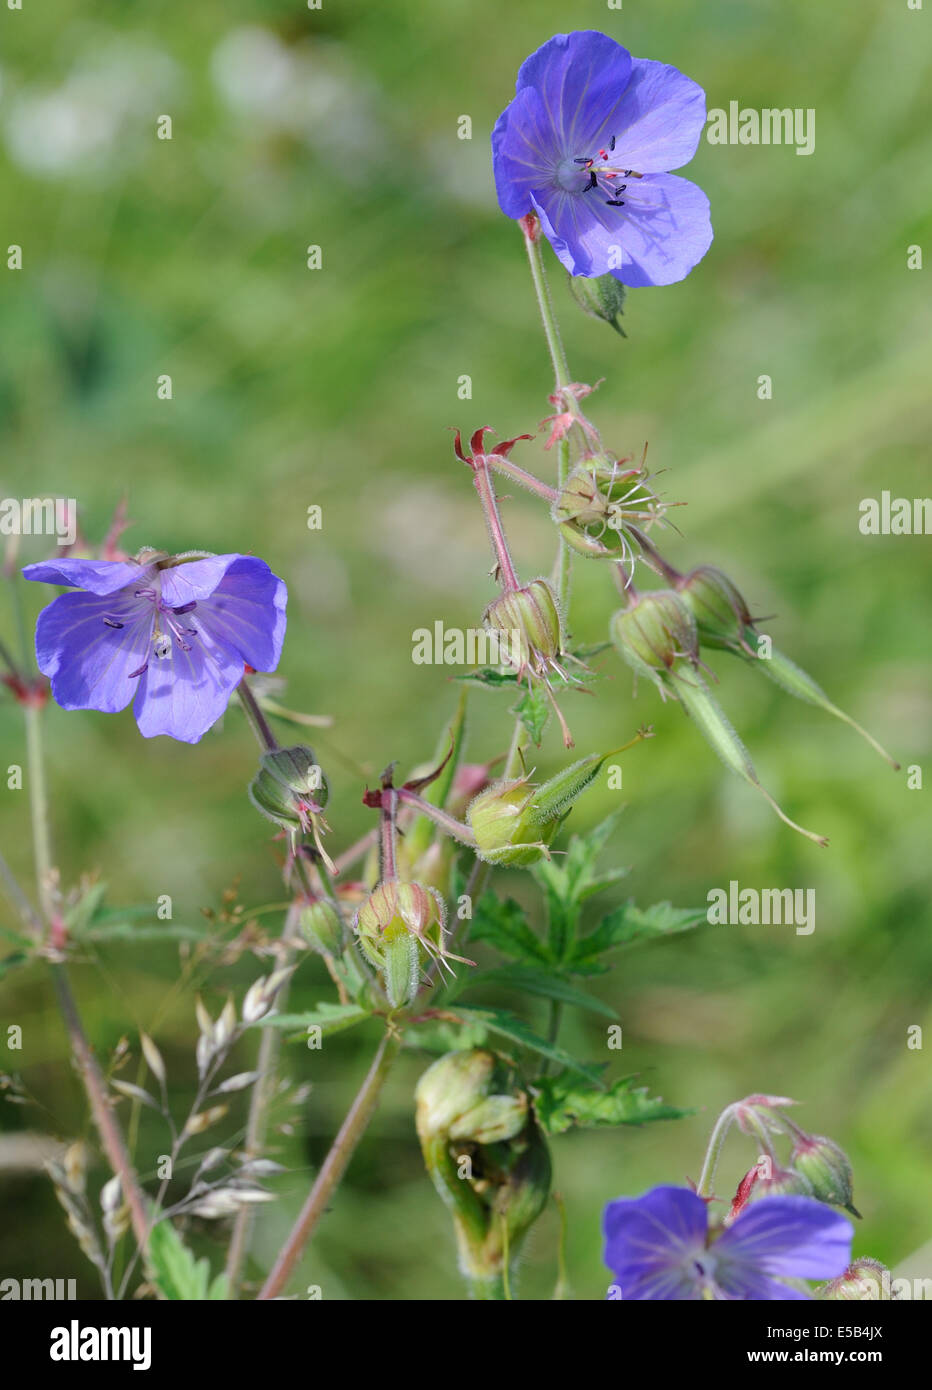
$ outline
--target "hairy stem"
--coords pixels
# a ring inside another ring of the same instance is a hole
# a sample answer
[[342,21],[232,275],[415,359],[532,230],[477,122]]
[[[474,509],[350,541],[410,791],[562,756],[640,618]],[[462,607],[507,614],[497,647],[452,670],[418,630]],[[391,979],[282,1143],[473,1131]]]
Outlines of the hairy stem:
[[387,1033],[382,1038],[369,1070],[327,1155],[305,1203],[258,1296],[259,1300],[273,1299],[281,1292],[318,1224],[355,1151],[373,1116],[384,1082],[400,1048],[400,1039]]

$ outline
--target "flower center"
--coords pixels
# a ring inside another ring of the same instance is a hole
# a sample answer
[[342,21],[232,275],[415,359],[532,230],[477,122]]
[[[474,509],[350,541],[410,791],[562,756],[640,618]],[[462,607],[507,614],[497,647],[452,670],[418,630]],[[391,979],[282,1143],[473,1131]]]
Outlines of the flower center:
[[[198,636],[198,630],[178,620],[197,608],[197,602],[193,600],[176,607],[170,607],[162,601],[159,587],[146,587],[129,591],[133,599],[151,603],[153,610],[153,620],[150,638],[155,656],[162,661],[171,657],[174,642],[184,651],[191,651],[191,643],[188,639]],[[105,625],[114,629],[125,628],[125,610],[123,614],[105,614],[102,619]],[[129,674],[129,679],[139,678],[148,668],[148,658],[139,668]]]
[[558,167],[556,177],[561,187],[567,191],[578,194],[586,194],[596,191],[606,195],[603,199],[607,206],[618,207],[624,206],[626,200],[620,196],[627,188],[626,179],[643,178],[642,174],[629,168],[620,168],[620,163],[614,156],[616,138],[612,135],[607,147],[599,149],[595,155],[578,157],[563,160]]

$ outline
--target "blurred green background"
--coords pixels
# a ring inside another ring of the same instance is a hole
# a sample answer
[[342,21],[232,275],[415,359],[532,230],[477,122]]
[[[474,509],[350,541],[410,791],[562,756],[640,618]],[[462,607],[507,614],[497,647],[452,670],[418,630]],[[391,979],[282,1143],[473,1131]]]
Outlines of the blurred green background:
[[[487,138],[528,52],[566,28],[602,27],[639,55],[674,63],[705,86],[710,106],[816,108],[816,151],[702,144],[687,173],[709,193],[717,240],[684,284],[629,294],[625,342],[577,310],[548,248],[551,278],[575,379],[605,379],[591,412],[619,453],[649,445],[666,494],[683,502],[664,550],[681,569],[704,560],[724,566],[785,649],[903,761],[930,773],[929,538],[861,536],[857,504],[885,488],[908,498],[929,493],[930,270],[907,270],[907,247],[932,245],[928,172],[932,158],[928,15],[882,0],[832,6],[785,0],[503,6],[488,0],[326,2],[321,12],[278,0],[178,6],[56,3],[0,13],[1,244],[23,246],[22,271],[1,270],[0,493],[76,496],[84,535],[98,543],[124,494],[135,523],[126,545],[254,551],[290,586],[285,703],[336,718],[314,743],[331,781],[332,844],[342,847],[371,826],[361,788],[393,757],[407,768],[429,756],[457,695],[447,669],[410,663],[414,627],[475,625],[492,592],[485,529],[446,427],[533,431],[548,409],[549,373],[518,232],[496,209]],[[695,1117],[646,1129],[574,1134],[554,1142],[557,1186],[567,1202],[569,1274],[576,1297],[604,1296],[598,1220],[605,1200],[697,1174],[707,1133],[721,1105],[758,1089],[797,1097],[801,1124],[835,1136],[852,1155],[861,1222],[856,1248],[914,1274],[932,1275],[928,1050],[906,1050],[909,1025],[932,1025],[928,801],[847,729],[723,658],[720,697],[752,751],[762,780],[793,817],[831,837],[825,853],[787,831],[753,792],[727,775],[675,707],[661,705],[608,655],[597,697],[566,701],[581,753],[615,745],[651,720],[658,736],[625,759],[625,814],[608,858],[632,866],[624,895],[694,907],[717,885],[814,887],[817,929],[711,927],[627,954],[598,990],[619,1009],[626,1043],[612,1074],[633,1073]],[[280,897],[274,848],[244,795],[256,750],[237,710],[196,748],[139,738],[131,717],[49,710],[46,722],[57,857],[66,883],[99,866],[114,905],[173,895],[175,921],[198,923],[236,878],[246,906]],[[461,1298],[448,1221],[424,1174],[412,1124],[412,1087],[428,1058],[411,1052],[397,1066],[380,1112],[293,1285],[320,1284],[327,1299]],[[292,1136],[279,1138],[281,1200],[261,1212],[252,1276],[268,1265],[365,1069],[376,1029],[285,1052],[289,1073],[313,1085]],[[0,1047],[0,1070],[19,1073],[38,1104],[0,1107],[1,1129],[73,1137],[84,1125],[83,1104],[41,965],[8,975],[0,995],[0,1024],[23,1026],[22,1052]],[[73,967],[73,982],[100,1055],[151,1024],[180,968],[175,947],[149,944],[105,950]],[[90,1298],[97,1279],[64,1226],[49,1181],[7,1159],[0,1171],[0,1276],[74,1276]],[[503,504],[517,563],[526,578],[549,569],[553,538],[543,509],[524,493]],[[193,1079],[193,999],[177,998],[156,1029],[180,1110]],[[600,566],[577,565],[571,624],[580,642],[600,642],[616,600]],[[536,1227],[524,1261],[524,1294],[548,1297],[556,1274],[557,1217],[551,1208]],[[479,692],[472,701],[469,755],[478,762],[505,750],[507,701]],[[3,852],[31,884],[26,793],[0,796]],[[563,1040],[584,1055],[605,1056],[601,1022],[568,1014]],[[217,972],[205,997],[212,1010],[256,973],[249,959]],[[0,704],[2,767],[25,760],[20,714]],[[595,790],[573,812],[576,825],[592,825],[617,805],[617,794]],[[723,1195],[757,1155],[744,1140],[726,1153]],[[314,961],[296,976],[296,1006],[327,995]],[[137,1155],[146,1173],[165,1140],[147,1121]],[[204,1226],[193,1239],[218,1265],[224,1232]],[[538,439],[519,458],[548,477],[554,463]],[[551,729],[538,766],[555,770],[563,753]],[[540,1028],[543,1003],[502,998]],[[323,530],[306,529],[307,506],[323,506]],[[500,887],[527,898],[528,883],[514,873]],[[173,116],[172,141],[155,138],[161,114]],[[173,400],[156,399],[161,373],[172,375]],[[322,247],[323,268],[307,270],[307,246]],[[759,375],[773,378],[773,400],[757,399]],[[472,117],[473,140],[457,139],[459,116]],[[45,543],[29,539],[20,558],[40,559]],[[6,595],[0,635],[14,636]],[[29,590],[32,614],[52,595]]]

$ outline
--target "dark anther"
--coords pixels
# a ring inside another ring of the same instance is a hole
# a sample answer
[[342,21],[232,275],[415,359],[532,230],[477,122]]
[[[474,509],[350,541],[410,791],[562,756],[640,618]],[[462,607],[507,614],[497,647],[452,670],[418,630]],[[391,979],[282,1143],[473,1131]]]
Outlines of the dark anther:
[[612,136],[609,143],[609,150],[614,152],[616,141],[616,137]]
[[103,621],[108,627],[115,629],[121,629],[125,626],[123,623],[104,616]]
[[624,205],[625,200],[606,200],[606,205],[613,207],[619,207]]
[[598,186],[598,180],[594,172],[590,172],[588,184],[585,187],[583,191],[588,191]]
[[190,601],[182,605],[174,608],[171,611],[176,615],[181,615],[189,612],[193,610],[197,607],[197,601]]
[[144,662],[138,669],[130,673],[128,677],[130,679],[136,678],[142,675],[148,668],[148,662]]
[[573,162],[579,165],[591,165],[592,161],[587,158],[574,158]]

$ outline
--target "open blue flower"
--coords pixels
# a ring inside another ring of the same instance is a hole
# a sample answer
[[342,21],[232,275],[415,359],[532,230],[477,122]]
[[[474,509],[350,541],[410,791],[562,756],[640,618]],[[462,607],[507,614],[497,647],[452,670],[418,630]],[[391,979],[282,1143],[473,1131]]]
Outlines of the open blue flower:
[[137,724],[143,736],[167,735],[183,742],[196,743],[223,712],[247,665],[261,671],[274,671],[280,657],[286,622],[286,587],[263,560],[235,553],[184,560],[146,551],[139,560],[99,561],[66,558],[27,566],[22,572],[28,580],[75,586],[74,591],[58,597],[38,615],[35,649],[40,670],[50,678],[53,698],[65,709],[123,710],[133,699]]
[[629,286],[664,285],[683,279],[704,255],[712,241],[708,199],[695,184],[669,173],[693,158],[707,116],[703,88],[670,65],[634,57],[616,41],[594,30],[554,36],[523,63],[518,74],[516,96],[497,121],[492,136],[493,162],[498,199],[504,214],[517,220],[534,211],[559,258],[573,276],[595,277],[610,273]]
[[766,1197],[745,1207],[737,1219],[719,1234],[710,1230],[707,1203],[687,1187],[659,1186],[637,1199],[619,1199],[606,1206],[603,1223],[606,1265],[613,1271],[624,1300],[805,1300],[809,1295],[779,1281],[783,1279],[834,1279],[851,1263],[852,1224],[829,1207],[811,1198],[790,1195]]

